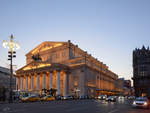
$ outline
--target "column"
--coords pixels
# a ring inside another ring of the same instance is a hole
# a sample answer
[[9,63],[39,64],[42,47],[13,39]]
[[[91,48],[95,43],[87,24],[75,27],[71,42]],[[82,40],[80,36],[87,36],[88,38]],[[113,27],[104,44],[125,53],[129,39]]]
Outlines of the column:
[[23,77],[21,77],[21,88],[19,89],[23,90]]
[[25,92],[26,88],[26,76],[24,74],[23,79],[23,89]]
[[27,92],[28,90],[28,76],[26,74],[26,88],[25,86]]
[[36,86],[37,90],[40,90],[39,84],[40,80],[40,76],[41,75],[37,74],[37,88]]
[[69,86],[68,83],[69,83],[68,79],[69,81],[68,74],[66,71],[63,76],[64,85],[63,83],[64,90],[63,95],[63,96],[67,96],[68,94],[68,89],[69,91],[68,86]]
[[57,71],[57,95],[60,95],[60,71]]
[[101,77],[100,76],[101,76],[99,72],[99,90],[100,88],[101,90],[101,84],[100,86],[101,83],[101,79],[100,81]]
[[35,76],[31,75],[31,91],[35,90],[34,89],[34,77]]
[[45,77],[46,79],[46,73],[43,73],[43,89],[47,88],[44,86],[46,86],[46,82]]
[[20,83],[20,78],[22,77],[18,77],[18,90],[22,89],[20,87],[21,84]]
[[18,90],[18,77],[16,77],[16,90]]
[[53,81],[52,72],[50,72],[49,79],[50,84],[49,82],[49,88],[52,89],[53,87]]

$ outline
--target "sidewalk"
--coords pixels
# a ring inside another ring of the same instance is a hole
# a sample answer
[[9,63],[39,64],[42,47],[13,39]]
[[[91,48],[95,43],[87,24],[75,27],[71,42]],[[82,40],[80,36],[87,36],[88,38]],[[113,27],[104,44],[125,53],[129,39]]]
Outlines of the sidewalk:
[[10,101],[0,101],[0,104],[10,104],[15,103],[19,103],[19,101],[14,101],[10,103],[8,102]]
[[0,101],[0,104],[6,104],[10,102],[7,101]]

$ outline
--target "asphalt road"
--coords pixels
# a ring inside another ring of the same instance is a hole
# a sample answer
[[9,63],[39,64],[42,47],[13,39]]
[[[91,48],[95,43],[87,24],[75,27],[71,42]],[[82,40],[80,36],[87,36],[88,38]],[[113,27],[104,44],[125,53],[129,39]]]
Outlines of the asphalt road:
[[43,102],[25,103],[20,103],[4,104],[0,104],[0,113],[150,113],[150,109],[143,109],[135,108],[131,107],[131,102],[126,100],[126,101],[121,100],[123,101],[112,102],[108,102],[97,100],[74,100],[70,101],[61,101]]

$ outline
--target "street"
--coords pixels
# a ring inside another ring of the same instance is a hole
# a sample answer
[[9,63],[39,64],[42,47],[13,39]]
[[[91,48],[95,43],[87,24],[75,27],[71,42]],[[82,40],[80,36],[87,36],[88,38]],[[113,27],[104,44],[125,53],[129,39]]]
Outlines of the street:
[[0,113],[150,113],[150,110],[148,109],[144,109],[134,108],[131,106],[131,102],[127,100],[126,101],[108,102],[100,100],[69,100],[67,101],[59,101],[43,102],[25,103],[20,103],[4,104],[0,104]]

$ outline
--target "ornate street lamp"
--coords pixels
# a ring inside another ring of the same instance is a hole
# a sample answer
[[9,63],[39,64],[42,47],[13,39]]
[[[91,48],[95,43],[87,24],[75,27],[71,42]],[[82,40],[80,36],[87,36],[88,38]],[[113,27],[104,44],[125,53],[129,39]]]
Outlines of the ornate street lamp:
[[19,49],[20,47],[18,43],[16,42],[14,42],[14,38],[12,34],[10,37],[10,41],[4,40],[3,42],[3,46],[4,48],[8,48],[9,49],[8,54],[8,60],[10,60],[10,74],[11,72],[10,79],[10,85],[9,98],[9,102],[13,102],[12,95],[12,83],[13,71],[12,62],[14,57],[15,59],[16,55],[15,56],[16,52],[15,50]]

